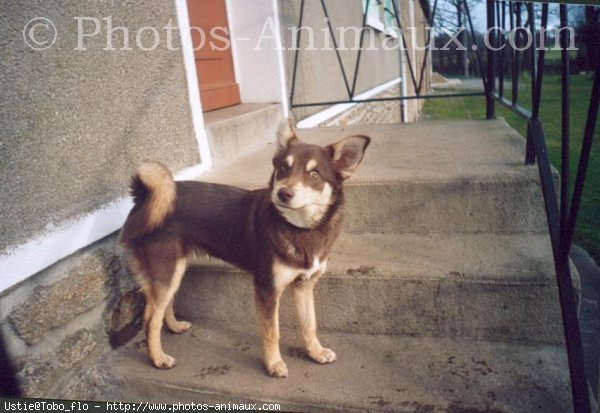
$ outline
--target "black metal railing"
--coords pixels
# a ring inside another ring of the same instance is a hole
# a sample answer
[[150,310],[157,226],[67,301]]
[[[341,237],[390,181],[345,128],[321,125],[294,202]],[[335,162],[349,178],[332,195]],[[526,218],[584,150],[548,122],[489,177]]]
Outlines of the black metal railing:
[[[334,26],[325,0],[319,0],[323,14],[323,18],[327,25],[336,56],[341,77],[343,78],[346,97],[340,99],[320,101],[302,102],[296,102],[296,93],[298,78],[298,67],[300,59],[302,39],[302,30],[297,31],[292,73],[289,102],[291,109],[297,108],[323,106],[330,106],[338,104],[400,101],[429,98],[447,98],[489,95],[483,70],[483,63],[479,52],[476,53],[485,92],[466,92],[435,94],[429,94],[424,90],[425,72],[429,58],[429,53],[424,53],[423,61],[420,68],[417,68],[410,55],[406,40],[397,0],[391,2],[392,8],[385,11],[393,17],[398,33],[397,46],[399,61],[405,60],[409,75],[409,79],[415,91],[415,95],[387,97],[357,98],[357,81],[361,65],[361,59],[363,54],[365,35],[371,28],[367,26],[367,16],[370,4],[378,0],[365,0],[359,44],[356,50],[356,62],[353,68],[351,82],[349,72],[343,63],[342,57],[336,40]],[[303,29],[306,0],[301,0],[297,29]],[[428,27],[433,27],[437,8],[438,0],[434,0],[434,4],[428,17]],[[464,5],[468,18],[469,28],[472,38],[476,36],[466,0],[460,0]],[[426,35],[427,39],[425,45],[429,46],[431,41],[431,30],[427,30]],[[406,78],[400,81],[405,82]]]
[[[291,84],[290,108],[334,105],[342,103],[358,103],[472,96],[486,96],[486,117],[492,120],[495,116],[495,103],[501,104],[519,115],[527,121],[527,133],[525,163],[529,165],[537,163],[543,195],[558,287],[569,365],[573,403],[575,413],[591,413],[591,407],[583,360],[582,344],[577,311],[577,302],[569,262],[569,256],[578,215],[594,136],[600,101],[600,58],[596,67],[575,181],[571,195],[569,194],[570,106],[570,80],[567,29],[569,24],[567,4],[559,4],[561,59],[561,140],[560,193],[557,197],[554,175],[546,148],[545,135],[540,113],[545,57],[545,47],[539,47],[542,41],[546,44],[546,31],[548,23],[549,3],[537,4],[529,2],[498,0],[487,0],[487,49],[485,66],[478,47],[475,54],[485,92],[429,94],[423,90],[425,68],[428,63],[428,53],[425,53],[420,70],[415,69],[407,47],[399,47],[399,58],[406,60],[415,94],[411,96],[405,96],[356,99],[356,81],[360,68],[365,32],[361,32],[360,45],[351,84],[335,40],[334,31],[325,0],[320,0],[329,31],[334,41],[337,57],[347,94],[346,99],[299,103],[295,101],[297,71],[301,48],[301,36],[297,37]],[[519,84],[523,70],[527,65],[529,70],[531,95],[528,109],[520,103]],[[391,11],[399,31],[398,42],[407,45],[396,0]],[[476,37],[467,1],[460,0],[465,11],[472,40]],[[505,69],[507,65],[512,84],[510,98],[505,95]],[[434,0],[433,8],[429,14],[429,27],[433,27],[438,0]],[[301,0],[298,28],[303,26],[305,0]],[[531,46],[523,48],[523,37],[527,32],[531,37]],[[367,0],[362,23],[365,28],[369,3],[374,0]],[[513,46],[507,36],[515,34]],[[430,36],[429,30],[427,43],[430,47]],[[535,28],[539,19],[540,29]]]
[[[561,146],[560,185],[560,198],[556,193],[554,176],[547,152],[543,124],[540,118],[540,111],[546,47],[540,47],[540,42],[545,46],[549,9],[549,3],[539,5],[529,2],[487,0],[487,28],[497,28],[489,38],[494,48],[487,48],[487,84],[492,87],[487,96],[487,118],[494,118],[494,101],[499,102],[527,120],[526,164],[533,164],[537,162],[543,194],[558,286],[569,365],[574,411],[578,413],[591,412],[588,385],[585,374],[581,337],[578,320],[577,303],[569,262],[569,256],[580,206],[598,113],[600,98],[600,64],[596,66],[579,161],[572,196],[569,196],[570,104],[570,81],[568,36],[568,8],[564,3],[559,6],[559,29],[561,57]],[[520,28],[527,28],[532,44],[527,50],[521,51],[519,34],[513,39],[518,47],[509,49],[511,69],[512,95],[510,100],[504,96],[504,73],[506,53],[504,46],[508,44],[507,33],[521,33]],[[519,104],[519,83],[524,54],[528,52],[531,87],[531,111]],[[541,7],[540,29],[536,31],[536,13]],[[522,24],[523,16],[527,20]]]

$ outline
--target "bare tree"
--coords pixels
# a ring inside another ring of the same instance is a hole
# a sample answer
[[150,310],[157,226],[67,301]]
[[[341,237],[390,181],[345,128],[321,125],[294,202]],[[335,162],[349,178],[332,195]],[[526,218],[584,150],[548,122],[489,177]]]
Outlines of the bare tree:
[[469,42],[473,42],[468,34],[470,29],[468,24],[467,13],[467,9],[472,12],[477,4],[482,0],[438,0],[435,17],[435,23],[437,27],[446,29],[457,34],[456,38],[463,47],[456,47],[456,57],[457,65],[466,78],[469,76]]

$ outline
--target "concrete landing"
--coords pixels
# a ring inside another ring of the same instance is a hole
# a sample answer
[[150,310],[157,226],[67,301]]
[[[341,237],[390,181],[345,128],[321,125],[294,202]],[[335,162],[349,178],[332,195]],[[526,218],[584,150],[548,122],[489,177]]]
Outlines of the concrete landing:
[[99,400],[135,402],[188,403],[259,403],[279,403],[284,411],[319,412],[374,412],[563,413],[571,412],[565,353],[558,347],[440,339],[420,339],[348,334],[321,334],[321,341],[338,353],[338,361],[330,365],[318,365],[307,358],[299,347],[295,331],[282,330],[282,354],[291,372],[288,379],[274,379],[267,376],[262,366],[259,340],[253,328],[201,323],[195,324],[191,332],[180,336],[163,333],[165,350],[179,360],[175,369],[165,371],[157,370],[149,364],[141,335],[133,342],[109,355],[99,367],[104,381],[97,396]]
[[[360,125],[304,129],[297,129],[298,137],[305,142],[323,145],[336,142],[349,135],[361,134],[370,136],[372,140],[362,164],[348,183],[403,181],[419,182],[471,178],[496,177],[500,174],[505,178],[517,177],[538,172],[534,167],[525,167],[524,138],[502,119],[490,120],[445,120],[420,122],[407,124]],[[204,180],[252,188],[263,186],[268,180],[272,168],[271,160],[276,148],[276,136],[272,135],[271,139],[254,153],[240,159],[229,166],[212,170],[202,176]],[[240,174],[238,167],[243,167],[244,174]]]
[[[397,124],[323,128],[298,130],[299,138],[312,143],[329,144],[351,134],[366,134],[373,138],[362,165],[346,186],[347,208],[345,230],[349,232],[400,233],[547,233],[540,190],[537,168],[524,165],[524,139],[503,120],[486,121],[436,121],[402,125]],[[215,169],[202,176],[201,180],[252,188],[266,187],[272,171],[271,159],[275,150],[275,143],[260,146],[256,151],[229,164]]]

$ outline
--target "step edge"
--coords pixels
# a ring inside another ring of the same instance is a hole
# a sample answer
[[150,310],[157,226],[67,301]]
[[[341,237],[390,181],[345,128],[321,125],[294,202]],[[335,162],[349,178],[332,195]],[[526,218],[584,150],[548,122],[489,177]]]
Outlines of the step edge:
[[205,122],[205,126],[208,131],[213,127],[216,128],[222,127],[224,123],[225,124],[236,121],[238,120],[260,115],[264,112],[268,112],[272,111],[281,112],[281,104],[277,103],[272,104],[266,104],[251,111],[238,114],[228,117],[221,119],[213,120]]
[[[432,274],[424,269],[425,276],[423,272],[405,273],[401,275],[386,274],[366,275],[351,275],[346,272],[357,269],[350,268],[346,270],[326,271],[323,275],[321,281],[328,280],[387,281],[426,283],[453,283],[491,285],[543,287],[548,286],[555,287],[555,275],[549,273],[531,272],[531,274],[499,273],[494,272],[474,273],[462,273],[450,276],[454,272]],[[222,276],[247,277],[251,279],[252,275],[244,270],[228,265],[214,265],[190,264],[187,270],[194,273],[193,277],[211,277]]]

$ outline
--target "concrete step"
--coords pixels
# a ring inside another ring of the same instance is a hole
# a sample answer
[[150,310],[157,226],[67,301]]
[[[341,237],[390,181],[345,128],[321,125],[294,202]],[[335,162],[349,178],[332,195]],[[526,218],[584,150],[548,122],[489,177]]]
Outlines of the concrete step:
[[[382,334],[427,337],[461,337],[473,339],[551,343],[561,343],[563,335],[558,297],[548,237],[538,235],[508,235],[486,234],[466,235],[344,234],[338,242],[330,259],[327,272],[320,281],[315,292],[318,324],[322,330],[370,334]],[[215,259],[195,264],[189,269],[176,299],[176,311],[184,318],[255,324],[252,277]],[[281,321],[283,326],[295,326],[295,316],[291,295],[287,291],[282,298]]]
[[[300,138],[313,143],[330,143],[350,134],[366,134],[374,138],[365,158],[355,175],[347,183],[346,230],[350,232],[394,233],[495,233],[510,234],[547,232],[537,168],[523,165],[525,140],[503,120],[485,121],[429,121],[412,124],[375,125],[310,129],[299,130]],[[267,186],[271,172],[271,159],[276,147],[271,142],[251,154],[221,168],[216,168],[203,176],[202,180],[253,188]]]
[[572,412],[566,356],[561,346],[512,344],[453,339],[411,338],[338,333],[321,335],[321,341],[338,353],[338,361],[329,365],[317,365],[305,356],[293,331],[282,329],[282,354],[291,372],[288,379],[274,379],[266,376],[262,367],[260,341],[254,329],[247,327],[234,327],[229,323],[216,324],[197,321],[191,332],[179,336],[163,332],[164,350],[178,359],[178,366],[168,371],[154,369],[149,363],[142,333],[130,344],[111,353],[97,368],[98,390],[95,400],[148,403],[199,404],[256,403],[259,409],[265,403],[278,403],[283,411],[314,412],[416,412],[565,413]]
[[260,104],[244,103],[239,105],[205,113],[204,119],[214,165],[224,165],[233,160],[250,153],[263,143],[268,141],[274,137],[278,126],[282,119],[282,110],[280,104]]

